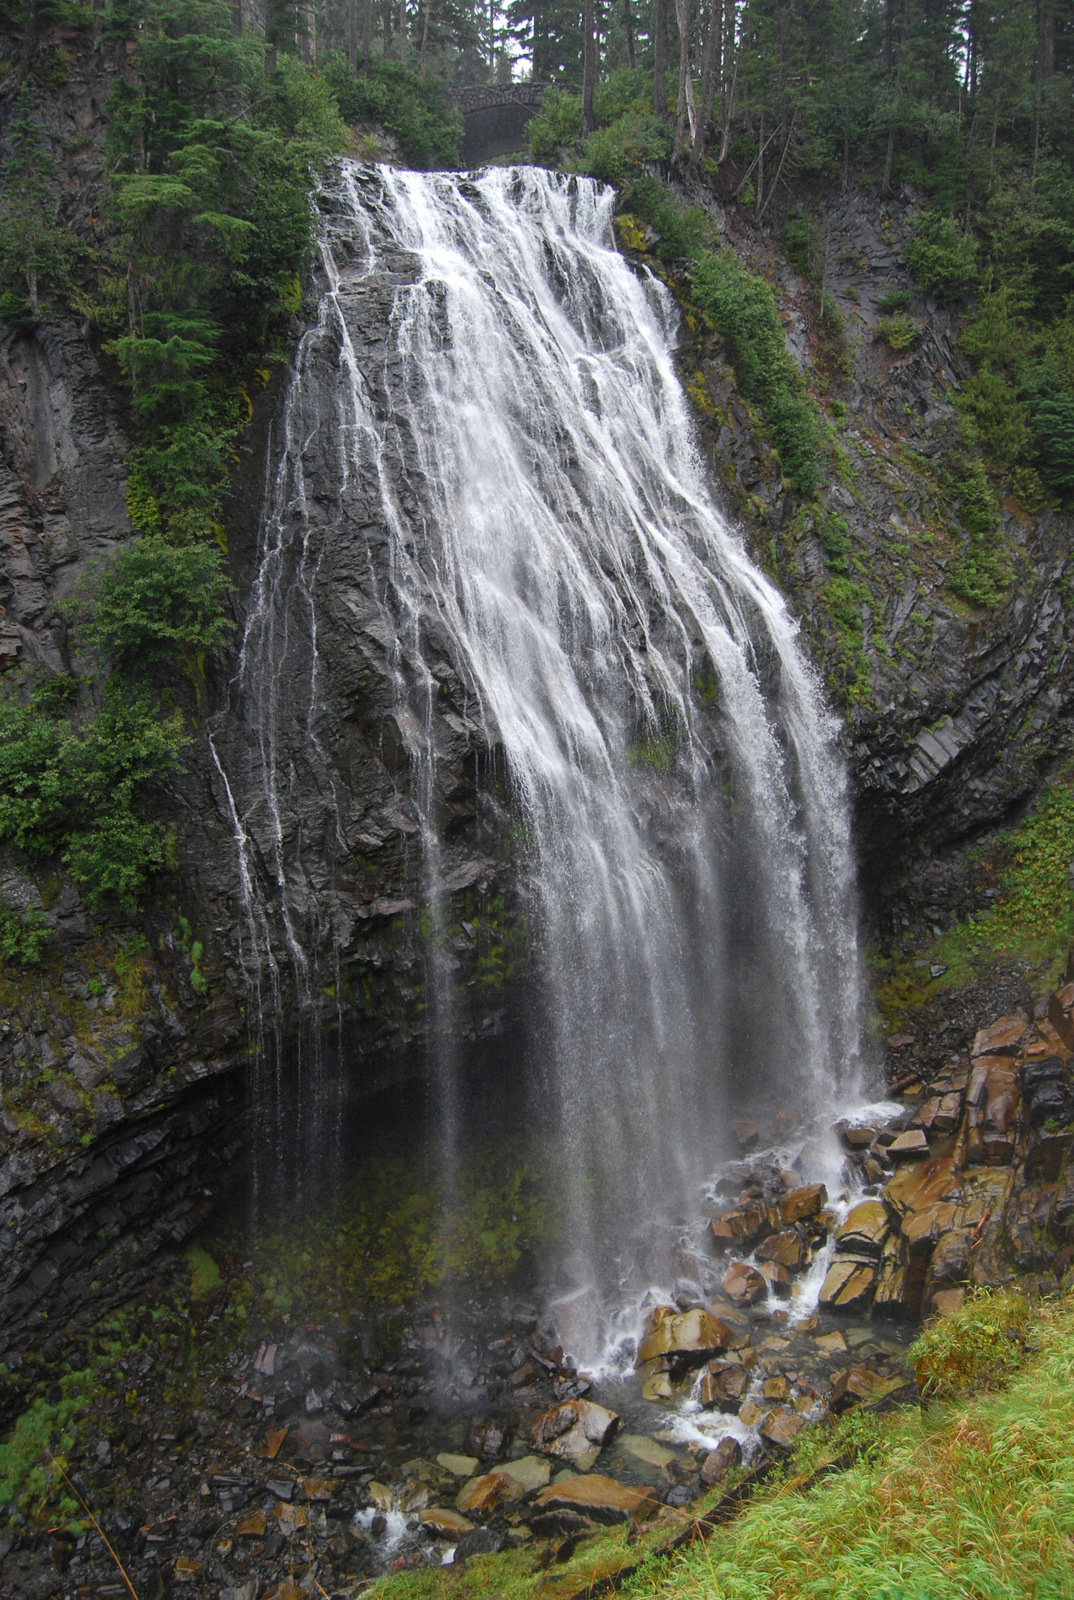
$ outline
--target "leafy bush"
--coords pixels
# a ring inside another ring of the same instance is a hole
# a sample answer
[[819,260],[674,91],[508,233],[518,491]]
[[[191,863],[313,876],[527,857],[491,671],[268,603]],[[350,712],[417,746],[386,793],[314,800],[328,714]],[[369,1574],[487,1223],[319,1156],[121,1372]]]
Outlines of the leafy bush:
[[731,251],[702,254],[692,274],[693,295],[726,342],[742,392],[761,404],[785,476],[801,494],[812,496],[820,483],[818,435],[815,413],[798,370],[787,350],[773,290],[764,280],[748,271]]
[[1036,458],[1041,476],[1051,487],[1064,491],[1074,490],[1074,395],[1062,391],[1050,374],[1041,385],[1031,407],[1031,421]]
[[877,340],[888,345],[892,351],[901,352],[911,347],[920,338],[920,330],[917,324],[907,315],[897,315],[890,317],[881,317],[878,322],[876,332]]
[[27,704],[10,695],[0,700],[0,840],[32,862],[58,854],[93,910],[111,904],[131,912],[151,876],[167,865],[169,836],[161,823],[143,820],[143,807],[148,794],[177,764],[179,751],[186,742],[178,716],[162,721],[149,697],[128,685],[113,687],[99,712],[78,709],[77,687],[68,679],[54,679],[36,689]]
[[912,296],[909,290],[897,289],[888,292],[877,300],[876,307],[880,315],[891,316],[909,311],[912,304]]
[[527,122],[524,132],[524,141],[535,164],[551,167],[560,166],[564,150],[571,151],[580,139],[581,113],[581,101],[578,94],[554,87],[547,90],[542,99],[540,111]]
[[622,204],[637,218],[650,226],[659,236],[654,252],[660,259],[670,261],[696,258],[700,253],[703,241],[704,215],[700,207],[687,208],[665,181],[648,175],[634,177],[624,191]]
[[[664,120],[655,117],[650,110],[628,110],[609,125],[598,129],[586,138],[581,158],[575,165],[592,177],[622,187],[638,174],[646,163],[663,161],[670,155],[673,142],[672,130]],[[654,184],[660,180],[648,179]]]
[[1017,1291],[979,1291],[969,1294],[961,1307],[950,1315],[942,1317],[922,1333],[910,1351],[921,1395],[929,1399],[952,1399],[972,1395],[1005,1379],[1020,1362],[1030,1306],[1024,1294]]
[[42,952],[50,941],[51,933],[40,912],[33,905],[21,914],[0,904],[0,965],[36,965],[40,960]]
[[961,298],[973,284],[976,275],[977,247],[974,239],[963,232],[953,217],[939,211],[921,213],[912,236],[905,247],[905,258],[920,287],[934,294],[941,302],[950,302]]
[[130,542],[113,561],[97,584],[84,632],[88,640],[118,671],[146,670],[164,665],[182,651],[199,656],[219,644],[230,625],[221,612],[226,583],[219,547],[205,542],[176,547],[159,535],[152,535]]
[[320,65],[320,73],[335,95],[341,116],[350,124],[366,120],[378,124],[396,137],[409,163],[418,168],[451,167],[457,162],[462,130],[461,118],[445,101],[439,85],[433,80],[422,80],[417,71],[400,62],[373,57],[366,72],[352,73],[344,55],[333,51]]
[[814,270],[816,250],[816,230],[810,219],[801,213],[794,213],[786,222],[779,236],[782,249],[789,262],[799,274],[808,278]]

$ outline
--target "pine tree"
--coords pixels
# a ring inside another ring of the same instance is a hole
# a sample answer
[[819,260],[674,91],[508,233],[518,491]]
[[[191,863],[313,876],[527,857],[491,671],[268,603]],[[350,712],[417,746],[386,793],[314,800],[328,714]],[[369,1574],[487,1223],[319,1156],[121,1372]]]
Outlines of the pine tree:
[[17,314],[19,299],[23,300],[34,320],[40,315],[43,284],[61,286],[66,273],[68,238],[58,219],[59,193],[52,160],[33,116],[33,101],[29,86],[25,82],[20,89],[16,114],[11,127],[11,156],[5,168],[0,193],[0,280],[5,290],[5,314]]

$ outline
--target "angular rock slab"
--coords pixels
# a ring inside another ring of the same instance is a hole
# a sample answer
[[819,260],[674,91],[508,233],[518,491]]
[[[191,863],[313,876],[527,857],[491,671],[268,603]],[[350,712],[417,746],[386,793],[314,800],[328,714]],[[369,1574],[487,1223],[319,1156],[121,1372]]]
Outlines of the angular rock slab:
[[461,1514],[489,1518],[504,1506],[522,1498],[525,1492],[521,1484],[507,1472],[496,1470],[472,1479],[463,1486],[456,1498],[455,1507]]
[[880,1258],[884,1241],[890,1229],[890,1223],[887,1210],[880,1200],[868,1199],[854,1206],[836,1235],[836,1252],[848,1252]]
[[659,1511],[659,1501],[648,1488],[628,1487],[611,1478],[598,1474],[584,1474],[564,1483],[550,1485],[539,1493],[534,1504],[538,1512],[562,1511],[578,1513],[594,1523],[613,1523],[629,1520],[635,1522],[647,1520]]
[[761,1424],[760,1431],[761,1436],[770,1447],[780,1453],[789,1453],[797,1437],[808,1424],[803,1416],[791,1409],[777,1408],[768,1413]]
[[701,1482],[707,1487],[711,1487],[720,1482],[732,1468],[740,1464],[742,1457],[741,1444],[733,1436],[727,1435],[720,1441],[715,1450],[707,1455],[700,1469]]
[[867,1304],[872,1296],[877,1276],[875,1265],[847,1257],[842,1258],[836,1257],[828,1271],[820,1292],[819,1303],[822,1307],[847,1311],[858,1309]]
[[734,1262],[722,1279],[722,1288],[731,1300],[740,1305],[749,1305],[758,1299],[765,1289],[766,1280],[757,1269],[743,1262]]
[[462,1514],[449,1508],[437,1506],[428,1508],[421,1513],[420,1518],[421,1525],[435,1537],[458,1540],[467,1533],[473,1531],[475,1525]]
[[620,1419],[617,1414],[593,1402],[581,1399],[563,1402],[546,1410],[533,1423],[530,1433],[530,1445],[535,1451],[558,1456],[585,1472],[591,1467],[603,1447],[619,1427]]
[[827,1191],[824,1184],[815,1184],[794,1189],[779,1200],[779,1214],[784,1227],[788,1227],[794,1223],[816,1217],[824,1208],[827,1203]]
[[701,1307],[681,1313],[671,1306],[656,1306],[650,1314],[638,1350],[636,1361],[639,1366],[665,1356],[669,1365],[697,1365],[730,1346],[735,1337],[734,1331]]

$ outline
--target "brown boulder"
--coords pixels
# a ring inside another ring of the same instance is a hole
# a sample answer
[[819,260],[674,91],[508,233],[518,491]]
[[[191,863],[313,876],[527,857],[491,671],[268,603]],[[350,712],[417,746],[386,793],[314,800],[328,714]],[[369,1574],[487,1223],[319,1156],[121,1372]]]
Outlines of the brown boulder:
[[824,1208],[827,1203],[827,1189],[822,1183],[793,1189],[779,1201],[779,1214],[785,1228],[796,1222],[817,1216]]
[[900,1380],[887,1378],[860,1365],[855,1365],[834,1375],[829,1403],[830,1408],[837,1416],[856,1404],[866,1404],[900,1386]]
[[875,1264],[861,1261],[848,1257],[835,1257],[826,1276],[819,1295],[819,1303],[822,1307],[846,1311],[855,1310],[865,1306],[872,1297],[877,1275]]
[[759,1271],[769,1284],[778,1289],[784,1289],[788,1287],[791,1281],[791,1275],[787,1268],[778,1262],[765,1261],[760,1264]]
[[795,1230],[787,1229],[765,1239],[755,1251],[758,1260],[777,1263],[789,1270],[796,1270],[802,1265],[804,1247],[802,1239]]
[[536,1513],[564,1512],[577,1514],[594,1523],[639,1522],[654,1516],[659,1509],[659,1502],[653,1492],[647,1488],[626,1486],[611,1478],[598,1474],[584,1474],[559,1484],[551,1484],[537,1495],[534,1504]]
[[759,1298],[765,1287],[765,1279],[756,1269],[743,1262],[734,1262],[724,1277],[722,1283],[723,1290],[731,1300],[740,1305],[750,1305]]
[[[975,1036],[971,1054],[974,1059],[987,1055],[1017,1055],[1027,1031],[1026,1018],[1020,1014],[1008,1014],[989,1026],[978,1031]],[[1074,1003],[1074,985],[1068,987],[1072,997],[1070,1003]],[[1060,996],[1069,991],[1059,991]],[[1051,999],[1059,1000],[1058,994]],[[1051,1007],[1048,1014],[1051,1018]]]
[[698,1365],[729,1346],[734,1340],[735,1332],[702,1308],[695,1308],[680,1314],[673,1306],[658,1306],[650,1313],[637,1355],[636,1364],[642,1365],[660,1358],[667,1358],[667,1364],[682,1366]]
[[797,1437],[807,1425],[805,1418],[793,1410],[780,1407],[770,1411],[761,1423],[760,1432],[761,1436],[769,1446],[779,1453],[789,1453]]
[[420,1515],[420,1524],[435,1537],[457,1539],[474,1529],[474,1523],[460,1513],[444,1507],[428,1507]]
[[723,1362],[710,1364],[701,1380],[698,1393],[699,1403],[706,1409],[717,1408],[732,1414],[736,1414],[749,1386],[749,1374],[741,1364]]
[[713,1220],[711,1225],[714,1239],[720,1246],[746,1250],[771,1231],[767,1209],[763,1204],[753,1203],[725,1213]]
[[[561,1457],[585,1471],[593,1464],[600,1450],[618,1428],[620,1420],[617,1414],[593,1402],[581,1399],[559,1403],[543,1412],[532,1425],[530,1435],[531,1447],[535,1450]],[[457,1503],[464,1513],[469,1507]]]
[[885,1154],[889,1159],[898,1161],[929,1156],[928,1138],[920,1128],[910,1128],[900,1134],[887,1146]]
[[742,1457],[741,1444],[733,1436],[727,1435],[720,1442],[715,1449],[706,1456],[700,1468],[700,1477],[703,1485],[711,1487],[720,1482],[732,1468],[740,1464]]
[[876,1199],[867,1199],[854,1206],[836,1234],[836,1252],[864,1255],[878,1259],[881,1254],[883,1243],[890,1229],[888,1214],[882,1202]]
[[457,1510],[467,1516],[490,1517],[502,1507],[522,1498],[525,1491],[515,1478],[503,1471],[492,1471],[471,1480],[463,1486],[456,1497],[455,1503]]

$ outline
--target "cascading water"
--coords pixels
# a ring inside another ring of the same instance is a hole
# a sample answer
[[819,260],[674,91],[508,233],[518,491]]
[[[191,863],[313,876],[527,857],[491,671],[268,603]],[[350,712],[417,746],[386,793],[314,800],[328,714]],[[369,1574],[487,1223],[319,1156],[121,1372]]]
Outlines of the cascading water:
[[[476,179],[345,166],[327,197],[320,316],[301,344],[274,452],[275,473],[231,706],[246,730],[244,783],[219,761],[221,788],[240,852],[250,970],[264,970],[271,921],[280,926],[298,997],[315,1019],[332,975],[324,966],[341,920],[332,864],[355,851],[345,774],[335,755],[318,644],[319,618],[361,594],[362,627],[384,645],[395,725],[405,748],[413,847],[420,850],[432,1031],[442,1042],[436,1073],[450,1182],[455,1079],[449,878],[444,884],[444,799],[437,728],[446,657],[465,729],[503,761],[517,855],[526,861],[529,993],[526,1074],[531,1115],[548,1136],[565,1230],[553,1280],[577,1353],[592,1358],[602,1343],[601,1312],[670,1270],[686,1196],[730,1149],[728,1120],[751,1106],[807,1118],[852,1090],[858,1055],[858,981],[848,817],[834,728],[784,605],[714,506],[672,357],[676,306],[660,282],[634,272],[612,246],[610,190],[536,169],[491,170]],[[307,838],[289,816],[288,791],[306,781],[322,791],[320,832]],[[371,342],[363,307],[388,285],[390,337]],[[312,490],[305,465],[312,441],[336,463],[330,491]]]

